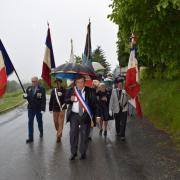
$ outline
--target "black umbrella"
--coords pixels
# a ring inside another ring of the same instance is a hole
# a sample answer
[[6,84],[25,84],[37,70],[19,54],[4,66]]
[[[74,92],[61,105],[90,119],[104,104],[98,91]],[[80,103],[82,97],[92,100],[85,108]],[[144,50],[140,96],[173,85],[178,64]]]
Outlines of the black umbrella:
[[96,75],[96,74],[93,68],[87,65],[74,63],[66,63],[64,64],[63,64],[54,69],[53,68],[52,76],[56,77],[60,77],[64,78],[62,77],[69,79],[75,79],[76,75],[79,74],[83,75],[87,75],[93,78],[94,77],[95,79]]

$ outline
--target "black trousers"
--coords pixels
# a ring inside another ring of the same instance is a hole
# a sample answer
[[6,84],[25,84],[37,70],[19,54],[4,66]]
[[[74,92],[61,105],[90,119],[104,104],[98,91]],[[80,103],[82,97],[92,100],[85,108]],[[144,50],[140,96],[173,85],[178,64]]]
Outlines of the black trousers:
[[115,126],[117,135],[120,135],[121,137],[125,137],[126,124],[127,120],[127,111],[125,112],[120,111],[119,113],[115,113],[114,115],[115,121]]
[[70,138],[71,154],[73,155],[77,153],[78,147],[79,137],[80,139],[79,150],[81,154],[85,154],[87,150],[88,146],[88,138],[90,131],[90,125],[84,123],[79,115],[75,113],[71,113],[70,118]]

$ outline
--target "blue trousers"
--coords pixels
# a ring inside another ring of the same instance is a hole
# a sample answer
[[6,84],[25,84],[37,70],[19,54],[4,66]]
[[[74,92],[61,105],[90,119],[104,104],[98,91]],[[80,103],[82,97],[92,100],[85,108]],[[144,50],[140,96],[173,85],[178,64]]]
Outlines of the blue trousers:
[[29,139],[33,139],[34,125],[34,117],[36,116],[37,121],[38,125],[38,127],[40,134],[43,134],[43,128],[42,113],[40,112],[36,112],[30,109],[28,109],[28,120],[29,118],[28,123],[28,129]]

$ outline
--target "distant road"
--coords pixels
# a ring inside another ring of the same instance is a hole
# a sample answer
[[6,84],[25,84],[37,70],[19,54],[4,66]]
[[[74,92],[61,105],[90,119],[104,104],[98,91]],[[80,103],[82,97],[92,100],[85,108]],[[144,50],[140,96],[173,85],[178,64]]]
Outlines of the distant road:
[[69,124],[65,124],[65,129],[61,144],[56,143],[54,127],[51,114],[47,111],[44,116],[44,136],[43,140],[39,139],[39,133],[37,127],[37,122],[35,121],[35,129],[34,144],[26,144],[25,141],[27,137],[27,111],[25,106],[21,106],[14,110],[0,116],[0,180],[162,180],[180,180],[180,158],[175,149],[168,136],[162,132],[157,130],[149,123],[145,120],[141,120],[129,119],[127,126],[127,138],[125,142],[121,142],[119,138],[115,136],[114,127],[114,121],[111,121],[108,130],[108,138],[100,137],[96,128],[95,128],[92,141],[89,146],[88,159],[83,161],[78,160],[72,161],[74,162],[69,161],[70,152],[69,141]]

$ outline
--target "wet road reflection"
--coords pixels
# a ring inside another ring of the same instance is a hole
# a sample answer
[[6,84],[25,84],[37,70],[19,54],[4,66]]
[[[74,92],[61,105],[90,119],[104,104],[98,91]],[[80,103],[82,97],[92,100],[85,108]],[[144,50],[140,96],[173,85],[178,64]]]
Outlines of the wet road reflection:
[[89,144],[88,159],[83,161],[78,160],[72,161],[74,162],[69,161],[70,152],[69,141],[69,124],[65,124],[65,127],[61,143],[56,143],[54,127],[52,115],[46,112],[44,116],[44,135],[43,139],[40,139],[37,127],[37,121],[34,125],[35,129],[34,143],[26,145],[25,140],[27,136],[27,114],[26,107],[24,106],[0,116],[0,180],[57,180],[61,179],[66,180],[122,180],[142,180],[175,179],[180,179],[180,171],[179,156],[176,152],[167,135],[163,134],[156,130],[147,121],[128,120],[127,129],[127,139],[124,143],[117,137],[115,136],[114,127],[114,122],[111,121],[108,128],[108,134],[107,138],[98,135],[98,131],[95,127],[92,140]]

